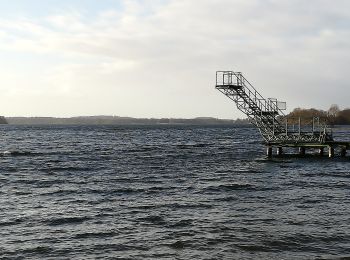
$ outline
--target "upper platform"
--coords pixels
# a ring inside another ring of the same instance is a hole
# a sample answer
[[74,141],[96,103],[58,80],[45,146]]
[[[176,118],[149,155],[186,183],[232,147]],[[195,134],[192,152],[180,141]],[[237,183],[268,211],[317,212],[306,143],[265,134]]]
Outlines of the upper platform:
[[237,88],[235,89],[243,88],[244,84],[244,79],[241,72],[225,71],[217,71],[216,74],[216,87],[218,88],[222,88],[226,87],[231,88]]

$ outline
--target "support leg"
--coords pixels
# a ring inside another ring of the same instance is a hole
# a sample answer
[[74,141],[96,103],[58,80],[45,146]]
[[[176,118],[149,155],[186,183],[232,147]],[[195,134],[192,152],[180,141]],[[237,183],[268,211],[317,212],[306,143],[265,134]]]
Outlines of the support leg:
[[280,156],[283,154],[283,148],[281,147],[277,147],[277,155]]
[[319,148],[318,154],[321,156],[325,155],[324,154],[324,148]]
[[270,159],[272,156],[272,147],[271,146],[267,146],[267,155]]
[[330,146],[328,149],[330,150],[328,150],[329,152],[329,158],[335,157],[334,156],[334,148]]
[[341,150],[341,154],[340,152],[341,157],[345,157],[347,152],[346,147],[342,147]]

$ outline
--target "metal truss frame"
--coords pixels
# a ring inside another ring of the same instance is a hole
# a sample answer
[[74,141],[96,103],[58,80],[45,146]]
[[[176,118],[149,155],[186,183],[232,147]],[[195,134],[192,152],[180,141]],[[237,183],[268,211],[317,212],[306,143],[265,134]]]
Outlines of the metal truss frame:
[[[236,103],[237,108],[247,116],[250,122],[258,128],[263,138],[266,143],[279,143],[283,144],[288,143],[324,143],[328,141],[333,141],[332,133],[329,133],[327,125],[322,125],[318,124],[319,131],[315,131],[313,124],[312,131],[301,131],[300,122],[299,124],[299,132],[289,131],[288,120],[282,110],[286,110],[286,103],[273,98],[265,99],[242,74],[241,72],[225,71],[216,71],[216,88],[222,93]],[[314,123],[314,118],[312,122]]]

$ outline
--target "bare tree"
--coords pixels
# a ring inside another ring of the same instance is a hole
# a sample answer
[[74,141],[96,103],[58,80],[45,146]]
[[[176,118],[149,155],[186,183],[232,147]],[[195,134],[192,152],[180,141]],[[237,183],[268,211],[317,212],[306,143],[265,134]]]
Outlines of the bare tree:
[[336,121],[336,118],[340,111],[341,111],[338,105],[336,104],[332,104],[330,108],[328,110],[328,120],[330,125],[334,125]]
[[330,108],[328,110],[328,115],[331,117],[336,117],[341,110],[340,109],[338,105],[336,104],[332,104]]

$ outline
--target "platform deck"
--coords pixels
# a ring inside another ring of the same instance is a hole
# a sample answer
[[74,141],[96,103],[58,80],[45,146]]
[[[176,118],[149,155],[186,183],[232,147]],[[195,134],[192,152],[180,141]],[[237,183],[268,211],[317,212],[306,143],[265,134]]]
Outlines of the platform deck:
[[327,141],[329,142],[321,143],[297,143],[299,142],[291,143],[286,143],[270,142],[266,143],[267,146],[282,147],[295,147],[314,148],[325,148],[332,147],[334,148],[339,147],[343,147],[347,149],[348,150],[350,150],[350,142],[336,141]]

